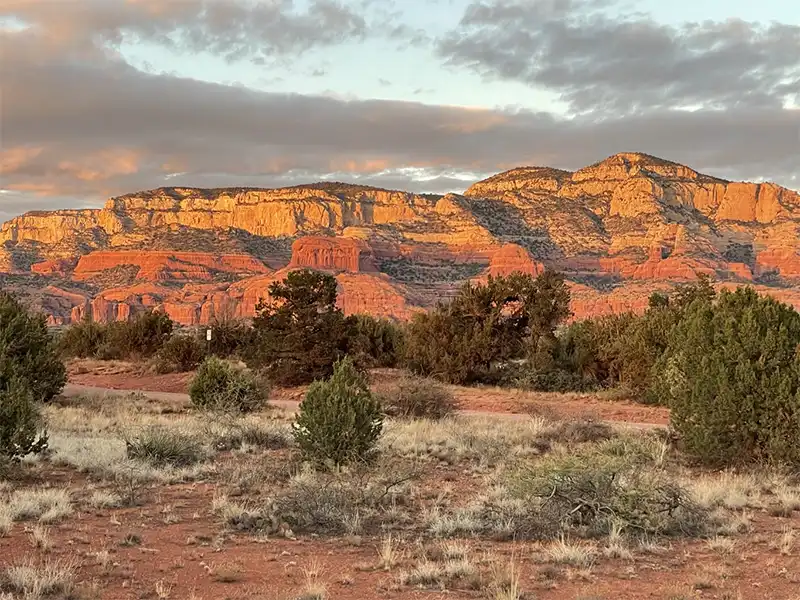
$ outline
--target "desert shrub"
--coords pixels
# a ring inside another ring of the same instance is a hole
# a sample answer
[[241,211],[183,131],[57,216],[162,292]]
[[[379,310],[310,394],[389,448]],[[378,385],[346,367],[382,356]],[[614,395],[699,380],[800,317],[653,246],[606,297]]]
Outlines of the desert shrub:
[[403,330],[400,325],[388,319],[361,314],[356,316],[350,335],[348,354],[354,357],[357,363],[370,367],[396,367],[402,355]]
[[332,374],[334,363],[345,355],[354,319],[345,317],[342,311],[336,306],[337,292],[337,282],[333,276],[307,269],[289,272],[285,279],[270,286],[268,299],[260,301],[256,308],[257,313],[253,321],[254,339],[246,354],[245,361],[252,367],[262,369],[267,377],[277,385],[294,385],[306,383]]
[[451,391],[436,380],[411,376],[407,376],[400,380],[396,389],[387,402],[386,412],[392,416],[404,418],[424,418],[438,420],[453,414],[457,410],[458,405]]
[[505,277],[490,277],[485,285],[466,283],[450,303],[441,303],[432,311],[416,314],[407,328],[404,346],[404,355],[407,366],[417,374],[434,377],[456,384],[494,381],[497,377],[497,370],[510,361],[526,357],[533,359],[551,354],[557,346],[555,329],[569,314],[569,292],[562,276],[548,270],[536,278],[518,273]]
[[208,357],[200,365],[190,385],[189,394],[194,406],[201,409],[231,412],[248,412],[257,410],[266,404],[269,394],[269,389],[265,382],[252,372],[239,368],[227,361],[214,357]]
[[0,390],[9,390],[12,385],[26,387],[34,402],[48,402],[63,389],[66,382],[66,370],[60,359],[55,341],[48,330],[44,316],[31,313],[17,300],[9,294],[0,292]]
[[598,452],[594,446],[584,447],[546,456],[513,472],[508,478],[507,485],[512,496],[535,508],[540,527],[551,536],[569,533],[592,537],[608,535],[614,529],[629,535],[699,535],[704,531],[709,515],[692,501],[690,493],[664,471],[628,457]]
[[107,330],[106,326],[87,317],[77,323],[72,324],[63,331],[59,338],[59,348],[62,354],[67,357],[86,358],[97,357],[105,343]]
[[147,311],[136,315],[130,320],[113,322],[106,325],[106,334],[104,342],[98,350],[97,358],[106,359],[146,358],[153,356],[170,338],[175,324],[165,313],[158,311]]
[[583,375],[570,369],[554,365],[546,367],[541,367],[522,365],[518,368],[510,371],[510,376],[504,377],[504,383],[509,383],[515,387],[525,390],[560,393],[589,391],[596,388],[597,384],[594,379]]
[[154,426],[143,430],[125,441],[127,458],[131,459],[140,460],[157,467],[183,467],[190,466],[206,458],[206,453],[203,446],[196,437],[173,430]]
[[18,460],[26,455],[40,453],[46,449],[48,440],[46,432],[42,431],[40,414],[31,392],[24,381],[12,380],[0,389],[0,468],[5,462]]
[[256,509],[243,507],[227,500],[217,502],[216,512],[225,518],[226,524],[236,529],[276,533],[284,523],[290,526],[292,531],[334,535],[349,533],[377,532],[398,517],[399,507],[406,505],[409,493],[408,482],[414,479],[415,474],[402,466],[391,464],[386,464],[377,469],[360,465],[346,467],[333,471],[320,472],[312,469],[303,469],[288,481],[288,485],[272,498],[270,502]]
[[346,357],[336,363],[331,378],[326,381],[317,381],[312,384],[300,406],[293,428],[293,434],[305,459],[319,466],[328,464],[341,465],[356,462],[367,462],[375,456],[377,442],[383,428],[383,416],[380,403],[371,393],[365,375],[358,371],[352,359]]
[[684,449],[699,460],[716,465],[757,461],[800,462],[800,447],[796,442],[800,437],[800,314],[791,307],[766,296],[760,296],[751,288],[741,288],[734,292],[723,291],[716,303],[694,302],[670,336],[668,349],[654,367],[654,384],[650,392],[671,407],[671,420]]
[[159,373],[180,372],[185,372],[193,370],[204,360],[206,352],[205,344],[195,336],[187,335],[173,335],[158,351],[153,359],[154,365]]
[[235,319],[215,319],[208,325],[212,332],[212,336],[208,346],[208,352],[212,355],[224,358],[235,356],[241,357],[246,355],[248,349],[253,342],[253,328],[243,320]]

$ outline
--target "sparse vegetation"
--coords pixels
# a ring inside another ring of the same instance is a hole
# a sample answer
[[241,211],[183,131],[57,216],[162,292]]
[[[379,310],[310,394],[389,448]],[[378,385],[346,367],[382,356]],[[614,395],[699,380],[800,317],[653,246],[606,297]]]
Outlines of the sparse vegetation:
[[[345,345],[302,365],[301,347],[281,346],[307,377],[343,349],[359,356],[334,360],[329,376],[316,375],[297,414],[256,410],[264,401],[257,373],[213,355],[201,365],[191,390],[196,411],[171,395],[159,401],[141,394],[60,398],[39,408],[17,379],[10,388],[32,408],[29,427],[4,446],[16,448],[22,475],[0,483],[0,533],[8,547],[23,549],[27,556],[0,577],[0,598],[25,597],[52,588],[41,597],[68,597],[73,585],[48,587],[47,561],[78,549],[82,562],[68,580],[100,597],[105,576],[128,577],[125,560],[133,553],[145,569],[158,560],[166,537],[153,528],[173,527],[202,559],[209,586],[226,586],[234,596],[253,569],[260,550],[237,553],[246,544],[274,543],[276,537],[304,540],[303,544],[277,542],[281,550],[258,562],[266,581],[287,598],[374,594],[377,585],[402,599],[423,589],[502,600],[538,597],[557,587],[559,597],[591,598],[596,579],[606,598],[609,578],[635,580],[636,590],[653,594],[652,579],[679,584],[687,596],[712,586],[719,598],[735,598],[737,576],[730,567],[742,558],[769,562],[770,592],[794,585],[791,566],[798,549],[795,519],[800,506],[800,489],[794,469],[782,466],[797,459],[779,437],[799,435],[792,424],[798,362],[797,313],[745,291],[714,297],[702,281],[671,296],[653,296],[648,312],[561,325],[558,277],[537,284],[530,278],[472,289],[442,313],[465,342],[476,340],[492,359],[472,362],[474,381],[523,382],[536,389],[624,386],[640,398],[686,406],[685,421],[706,428],[696,439],[750,444],[725,446],[759,464],[759,470],[701,471],[687,457],[724,465],[690,449],[694,433],[627,429],[600,420],[613,411],[594,402],[595,415],[581,414],[580,394],[561,397],[487,387],[467,390],[443,383],[437,371],[424,378],[380,369],[367,376],[362,365],[390,365],[397,355],[392,323],[327,315],[321,329],[343,323]],[[330,281],[324,278],[301,279],[268,313],[299,341],[294,314],[277,312],[297,299],[302,322],[316,332],[313,310],[329,313]],[[192,596],[168,571],[185,565],[180,558],[131,592],[158,597]],[[477,402],[527,408],[513,418],[457,412],[457,397],[472,409]],[[181,363],[181,332],[172,332],[151,359]],[[261,341],[233,342],[219,353],[249,355]],[[30,454],[18,451],[37,440],[46,421],[48,451]],[[307,564],[298,548],[307,543],[324,564]],[[515,296],[498,315],[489,305],[508,291]],[[82,547],[99,525],[114,537]],[[633,412],[665,416],[663,408],[625,406]],[[298,390],[280,390],[280,400],[298,398]],[[779,411],[788,423],[779,423],[761,411]],[[701,556],[708,567],[693,568],[690,556]],[[247,333],[232,338],[264,335],[242,323]],[[383,398],[370,391],[370,378]]]

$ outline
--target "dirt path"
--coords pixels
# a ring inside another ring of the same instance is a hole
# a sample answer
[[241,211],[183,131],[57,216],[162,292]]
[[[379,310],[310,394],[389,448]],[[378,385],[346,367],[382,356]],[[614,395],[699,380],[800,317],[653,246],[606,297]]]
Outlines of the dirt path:
[[[118,389],[67,383],[61,395],[68,397],[92,396],[97,397],[118,397],[122,394],[135,394],[143,396],[153,401],[177,408],[189,406],[190,402],[189,395],[184,393],[131,389]],[[519,420],[529,418],[529,415],[524,412],[507,412],[495,410],[484,410],[466,409],[459,411],[459,414],[475,417],[495,417]],[[653,429],[666,427],[664,423],[639,422],[610,418],[606,418],[602,421],[612,425],[623,426],[639,429]],[[293,412],[297,410],[300,401],[279,398],[270,400],[270,404],[278,408]],[[593,411],[588,410],[583,413],[596,417]],[[567,416],[578,416],[569,414],[575,411],[567,411]],[[553,409],[553,414],[559,414],[558,409]]]

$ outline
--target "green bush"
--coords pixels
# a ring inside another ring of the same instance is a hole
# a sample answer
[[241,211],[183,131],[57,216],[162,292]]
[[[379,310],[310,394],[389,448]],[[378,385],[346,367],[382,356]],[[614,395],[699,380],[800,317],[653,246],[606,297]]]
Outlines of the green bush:
[[299,408],[299,412],[293,427],[293,434],[305,459],[319,466],[328,464],[339,465],[357,462],[367,462],[374,457],[376,443],[382,431],[383,417],[380,402],[371,394],[365,376],[357,370],[352,359],[348,357],[335,363],[332,377],[326,381],[317,381],[312,384]]
[[131,320],[114,322],[107,325],[106,339],[99,351],[99,358],[108,359],[147,358],[153,356],[170,339],[175,324],[165,313],[157,311],[147,311],[134,316]]
[[396,367],[402,355],[403,331],[401,326],[388,319],[374,317],[362,314],[355,317],[355,321],[350,340],[348,354],[354,357],[357,363],[370,367]]
[[231,319],[215,319],[207,326],[212,332],[211,340],[208,344],[208,352],[212,355],[224,358],[235,356],[242,357],[246,355],[249,347],[253,342],[253,328],[243,320]]
[[170,339],[175,324],[164,312],[148,311],[139,314],[126,321],[118,321],[106,324],[93,322],[89,317],[68,327],[60,336],[59,345],[62,354],[69,357],[87,358],[91,357],[106,360],[120,360],[132,358],[148,358],[157,353]]
[[190,385],[189,394],[193,405],[201,409],[234,412],[248,412],[260,409],[266,404],[269,394],[269,388],[259,377],[248,371],[236,367],[229,362],[215,357],[208,357],[200,365]]
[[670,337],[667,350],[654,367],[654,384],[650,393],[671,407],[671,420],[684,449],[699,460],[714,465],[766,461],[800,463],[800,349],[800,314],[789,306],[766,296],[760,296],[751,288],[741,288],[734,292],[723,291],[716,303],[693,302]]
[[[666,350],[672,331],[681,321],[689,308],[696,304],[709,304],[716,295],[710,279],[701,275],[696,282],[679,286],[671,296],[655,293],[650,297],[648,309],[641,315],[630,313],[615,314],[573,323],[561,334],[558,363],[559,369],[580,375],[576,382],[583,381],[588,385],[592,382],[599,386],[625,389],[634,397],[642,401],[658,401],[658,397],[648,394],[654,366]],[[566,377],[555,382],[568,383]]]
[[196,437],[165,428],[152,427],[141,431],[138,435],[126,440],[126,453],[128,458],[142,461],[157,467],[187,467],[206,459],[206,453],[202,445]]
[[332,372],[334,363],[346,354],[350,333],[354,324],[354,318],[346,318],[341,310],[336,306],[337,292],[337,282],[333,276],[308,269],[291,271],[283,281],[273,283],[270,287],[268,299],[260,301],[256,308],[257,314],[253,321],[254,340],[245,358],[249,366],[261,369],[272,382],[281,385],[298,385],[329,376]]
[[505,366],[511,361],[528,357],[538,360],[540,356],[552,354],[557,346],[555,331],[558,325],[569,316],[569,291],[562,276],[547,270],[537,278],[517,273],[507,277],[490,277],[485,285],[466,283],[451,302],[438,305],[433,311],[416,314],[407,328],[404,347],[405,362],[411,371],[420,375],[436,377],[450,383],[460,384],[480,382],[491,383],[496,381]]
[[525,365],[520,368],[512,370],[513,377],[506,377],[504,382],[509,382],[515,387],[525,390],[545,392],[555,392],[560,393],[589,391],[597,387],[596,381],[570,369],[557,366],[539,368]]
[[452,393],[438,381],[427,378],[413,377],[402,378],[388,403],[387,413],[393,416],[404,418],[425,418],[437,420],[450,416],[457,410],[458,405]]
[[98,323],[87,317],[81,321],[66,328],[59,338],[59,347],[62,354],[67,357],[84,358],[91,358],[99,356],[100,350],[105,345],[107,329],[105,325]]
[[0,468],[4,462],[15,461],[29,454],[34,454],[42,452],[47,448],[48,441],[46,432],[41,430],[41,420],[39,411],[30,391],[24,382],[15,379],[0,389]]
[[7,293],[0,292],[0,390],[9,390],[12,382],[28,389],[34,402],[48,402],[63,389],[66,382],[66,370],[59,356],[56,343],[48,330],[44,316],[31,314],[17,300]]
[[180,372],[193,371],[204,360],[206,352],[205,343],[194,336],[177,334],[172,336],[157,352],[153,359],[156,368],[159,373]]

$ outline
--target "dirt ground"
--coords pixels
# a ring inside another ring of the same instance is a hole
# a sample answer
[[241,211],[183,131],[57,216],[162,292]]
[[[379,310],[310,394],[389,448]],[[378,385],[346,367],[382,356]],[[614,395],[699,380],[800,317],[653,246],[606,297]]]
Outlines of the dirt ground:
[[[429,537],[410,525],[387,532],[329,536],[315,533],[262,535],[228,528],[210,508],[222,491],[233,494],[222,477],[208,476],[186,483],[142,485],[134,507],[96,508],[87,499],[96,489],[116,489],[113,483],[49,461],[31,463],[5,489],[61,488],[70,490],[74,509],[71,515],[46,525],[48,542],[36,545],[36,520],[16,522],[0,540],[0,571],[13,564],[70,564],[75,568],[76,598],[119,600],[148,599],[209,600],[234,599],[267,600],[478,599],[505,600],[682,600],[700,598],[727,600],[800,600],[800,540],[794,544],[794,531],[800,531],[800,505],[779,514],[765,506],[739,509],[749,529],[716,545],[715,539],[674,539],[635,548],[629,556],[598,552],[589,565],[556,564],[546,559],[548,543],[503,541],[468,536],[455,541],[478,567],[479,577],[428,588],[400,583],[399,574],[420,564],[420,556],[432,556],[430,549],[448,543]],[[515,394],[492,388],[458,389],[456,394],[465,409],[496,412],[549,412],[551,417],[585,415],[626,422],[665,423],[669,417],[664,410],[587,395]],[[185,393],[188,375],[155,375],[137,372],[135,366],[123,364],[71,365],[70,381],[81,385]],[[456,462],[428,461],[417,485],[422,500],[446,494],[457,499],[475,494],[491,471]],[[515,597],[487,591],[486,580],[497,566],[515,565],[521,590]],[[69,427],[95,430],[91,415],[106,410],[88,404]],[[395,564],[382,567],[378,552],[390,533],[397,548]],[[270,470],[289,460],[286,450],[273,450],[261,457]],[[212,460],[219,469],[250,457],[223,451]],[[159,414],[159,408],[140,399],[130,414]],[[52,410],[53,418],[65,418],[81,407],[72,403]],[[268,488],[242,499],[251,503],[266,502],[271,492]],[[303,390],[281,390],[281,399],[300,399]],[[397,373],[381,371],[375,379],[386,385]]]
[[[641,405],[624,398],[611,398],[598,394],[564,394],[528,392],[483,386],[477,387],[450,386],[462,410],[495,413],[524,413],[540,411],[544,414],[553,414],[564,417],[582,417],[591,416],[600,420],[665,425],[669,422],[669,410],[663,407]],[[138,364],[113,361],[106,362],[81,360],[69,364],[69,381],[75,384],[115,390],[138,390],[174,393],[186,393],[192,373],[159,375],[147,372]],[[390,369],[379,369],[371,372],[373,387],[378,392],[389,387],[403,375],[401,371]],[[301,401],[305,393],[305,387],[273,390],[272,399],[280,401]]]

